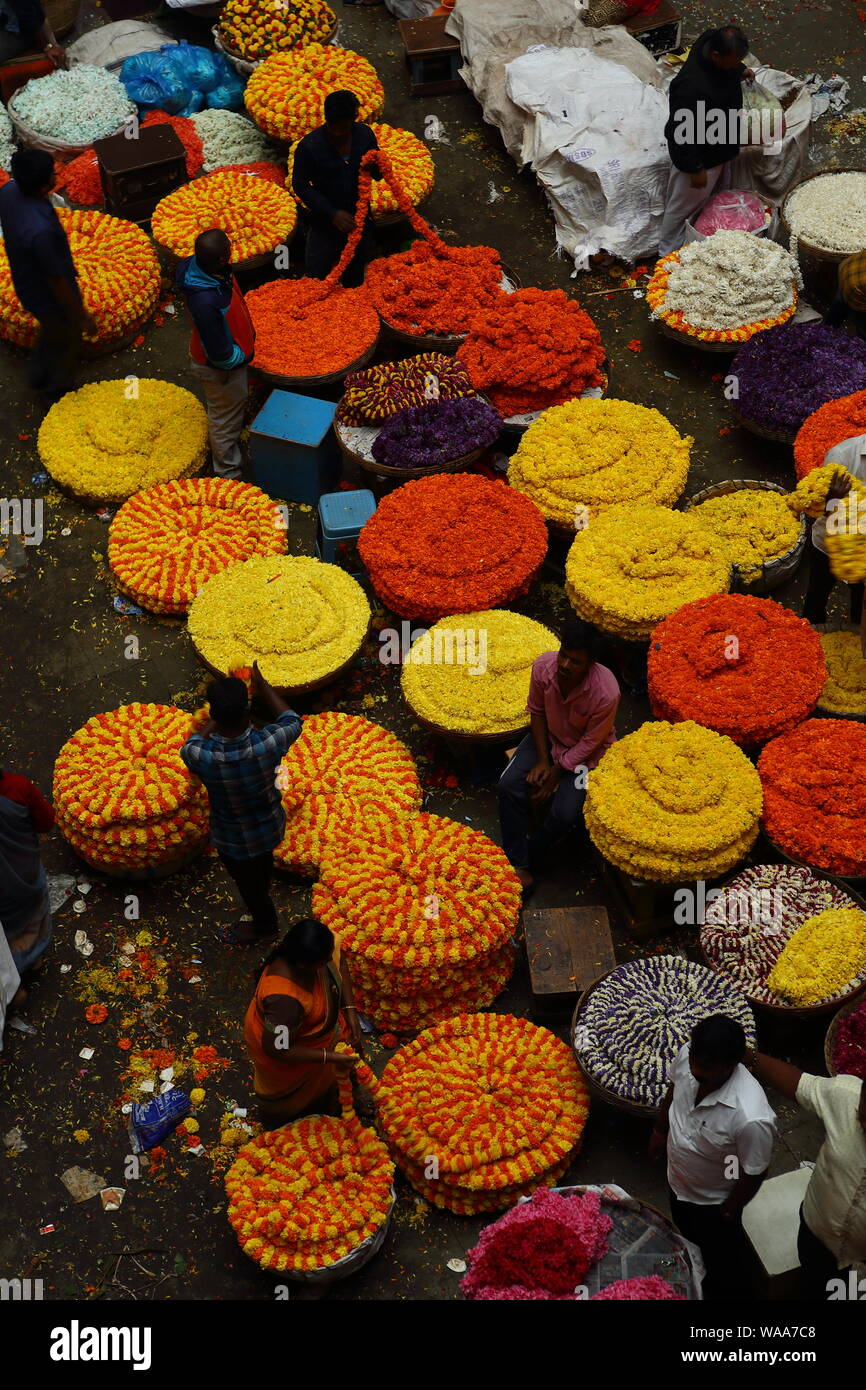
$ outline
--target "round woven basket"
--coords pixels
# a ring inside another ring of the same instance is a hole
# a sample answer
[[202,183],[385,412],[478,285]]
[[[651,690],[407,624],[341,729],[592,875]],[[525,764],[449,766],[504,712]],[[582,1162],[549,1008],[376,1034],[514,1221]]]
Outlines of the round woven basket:
[[[798,1006],[781,1003],[769,1003],[746,993],[744,986],[738,986],[752,1009],[778,1020],[790,1019],[805,1020],[821,1017],[839,1008],[840,1004],[861,994],[866,987],[866,983],[861,979],[850,987],[826,1002],[808,1006]],[[698,947],[702,962],[711,970],[726,980],[730,980],[729,976],[710,959],[699,936]],[[863,903],[859,896],[851,893],[851,897],[862,907]]]
[[[349,670],[358,658],[369,635],[370,623],[353,654],[335,670],[315,680],[294,686],[285,686],[275,687],[278,695],[285,699],[306,695],[333,683]],[[193,646],[198,659],[206,669],[218,678],[225,678],[229,673],[220,670],[207,661],[193,642]]]
[[[15,107],[16,93],[9,100],[6,108],[19,142],[23,145],[46,151],[53,155],[64,155],[75,156],[89,148],[92,142],[81,144],[73,144],[42,135],[30,126],[18,115]],[[121,134],[128,124],[125,119],[114,131],[110,132],[112,136]],[[134,109],[128,119],[134,115]]]
[[832,1077],[838,1074],[834,1066],[832,1059],[838,1029],[840,1025],[848,1015],[858,1008],[864,999],[863,986],[860,991],[847,1001],[836,1013],[829,1024],[824,1041],[824,1054],[825,1064],[828,1075]]
[[442,473],[461,471],[470,467],[484,452],[484,448],[480,447],[456,459],[422,468],[404,468],[382,464],[353,449],[346,441],[343,432],[345,425],[338,409],[334,422],[334,432],[341,450],[346,459],[379,478],[406,481]]
[[[383,327],[389,340],[407,349],[406,355],[416,355],[427,351],[454,354],[466,337],[466,333],[441,335],[431,333],[413,334],[398,328],[382,318]],[[502,267],[505,292],[512,292],[521,287],[521,281],[517,274],[504,264]]]
[[[232,262],[232,270],[234,274],[254,271],[273,264],[274,258],[278,250],[282,247],[288,247],[296,233],[297,223],[279,243],[269,250],[240,261]],[[154,240],[154,244],[165,260],[169,269],[172,274],[179,264],[188,257],[180,255],[167,246],[160,242]]]
[[838,885],[858,900],[858,905],[862,905],[857,892],[851,890],[855,887],[860,891],[866,891],[866,875],[844,876],[830,872],[806,861],[789,854],[772,839],[762,824],[762,832],[767,842],[778,855],[786,862],[796,867],[805,868],[820,878],[824,878]]
[[[852,173],[866,173],[866,168],[855,166],[826,166],[802,178],[788,193],[780,209],[780,222],[789,238],[795,238],[787,219],[786,210],[788,202],[793,195],[802,185],[815,179],[829,174]],[[797,237],[798,252],[802,252],[816,260],[824,261],[838,265],[853,253],[849,251],[841,252],[831,251],[808,241],[801,237]]]
[[450,729],[420,715],[404,695],[404,702],[413,719],[430,732],[446,740],[470,746],[474,744],[484,744],[492,746],[508,744],[521,741],[529,728],[528,722],[521,727],[506,732],[494,733],[477,733]]
[[[236,70],[241,76],[248,77],[264,62],[265,58],[254,60],[243,59],[220,35],[220,27],[217,23],[211,30],[216,48]],[[339,22],[336,18],[328,36],[322,41],[326,44],[331,45],[337,44],[339,36]],[[274,50],[290,52],[294,50]],[[295,47],[302,47],[306,45],[300,44]]]
[[784,444],[793,445],[797,432],[776,431],[766,428],[747,418],[738,411],[734,410],[734,417],[739,425],[758,437]]
[[[814,630],[820,635],[836,632],[845,631],[860,635],[861,629],[853,623],[843,620],[833,620],[823,624],[812,624]],[[821,704],[820,700],[814,712],[818,716],[849,719],[859,722],[866,722],[866,712],[861,713],[853,712],[849,713],[833,710]]]
[[81,0],[43,0],[43,9],[46,17],[56,38],[60,39],[66,36],[75,26],[79,18],[81,7]]
[[320,1269],[303,1271],[299,1270],[280,1270],[279,1278],[303,1284],[325,1287],[332,1285],[361,1270],[381,1249],[389,1229],[391,1217],[396,1200],[396,1192],[392,1186],[390,1207],[384,1221],[376,1231],[353,1250],[333,1264]]
[[347,375],[360,370],[368,364],[375,353],[378,342],[378,336],[366,351],[359,357],[338,371],[318,376],[308,377],[296,377],[284,376],[269,372],[253,365],[253,369],[263,381],[275,387],[290,390],[307,391],[327,388],[342,382]]
[[[806,546],[807,532],[805,519],[801,516],[799,524],[799,536],[794,545],[782,555],[762,565],[760,577],[753,580],[744,580],[737,565],[733,566],[734,582],[741,592],[757,595],[769,593],[792,577],[799,567]],[[684,512],[689,511],[708,500],[744,490],[775,492],[786,496],[786,489],[771,482],[752,479],[733,479],[702,489],[691,498],[684,501],[681,508]]]
[[[407,220],[408,214],[399,209],[393,209],[380,214],[372,213],[371,214],[375,228],[384,228],[396,225]],[[419,203],[414,205],[416,211],[420,211],[427,199],[426,197],[420,200]]]
[[580,1053],[574,1042],[574,1034],[582,1011],[594,991],[618,966],[601,974],[579,997],[572,1016],[569,1039],[578,1067],[590,1093],[594,1097],[637,1118],[651,1120],[658,1114],[658,1108],[629,1100],[597,1082],[585,1066]]
[[704,352],[731,355],[737,352],[748,339],[736,342],[719,342],[705,340],[685,333],[671,326],[659,319],[654,321],[659,331],[665,336],[687,347],[691,347]]

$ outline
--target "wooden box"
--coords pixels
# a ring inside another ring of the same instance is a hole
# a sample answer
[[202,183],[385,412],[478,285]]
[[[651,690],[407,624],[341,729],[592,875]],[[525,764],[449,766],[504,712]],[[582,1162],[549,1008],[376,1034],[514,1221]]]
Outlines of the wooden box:
[[530,978],[533,1016],[543,1018],[569,1017],[579,995],[601,975],[615,967],[616,963],[607,912],[603,906],[548,909],[525,909],[523,915]]
[[432,15],[424,19],[398,21],[398,28],[403,45],[410,79],[410,95],[415,96],[440,94],[460,90],[464,83],[459,75],[460,53],[459,42],[445,31],[447,15]]
[[147,221],[162,198],[187,180],[186,157],[182,143],[174,130],[167,123],[139,128],[134,139],[123,133],[94,142],[107,211],[134,222]]

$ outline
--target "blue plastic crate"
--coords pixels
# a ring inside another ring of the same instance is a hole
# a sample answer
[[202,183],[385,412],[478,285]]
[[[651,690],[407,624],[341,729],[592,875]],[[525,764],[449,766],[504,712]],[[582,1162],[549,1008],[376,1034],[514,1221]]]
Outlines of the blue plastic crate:
[[319,499],[315,550],[319,559],[333,564],[336,560],[340,546],[357,540],[361,530],[376,510],[376,503],[372,492],[366,488],[325,494]]
[[322,494],[332,491],[340,476],[342,464],[341,455],[332,427],[336,404],[281,390],[274,390],[251,425],[249,448],[255,483],[272,497],[316,506]]

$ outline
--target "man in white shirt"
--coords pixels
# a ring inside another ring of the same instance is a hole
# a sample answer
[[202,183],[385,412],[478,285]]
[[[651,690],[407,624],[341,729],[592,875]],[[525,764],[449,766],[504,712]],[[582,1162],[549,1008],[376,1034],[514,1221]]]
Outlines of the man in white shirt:
[[[821,624],[827,622],[827,604],[836,580],[830,568],[826,545],[828,519],[832,525],[832,513],[841,508],[841,520],[847,521],[848,498],[833,495],[828,499],[825,515],[813,521],[811,536],[810,572],[804,603],[803,616],[808,622]],[[858,480],[866,481],[866,434],[848,439],[830,449],[824,457],[824,466],[840,464]],[[864,591],[863,583],[850,584],[850,621],[860,626]],[[862,523],[866,530],[866,516]]]
[[847,1289],[850,1266],[866,1260],[866,1081],[850,1074],[827,1078],[811,1075],[790,1064],[758,1052],[752,1064],[757,1077],[820,1118],[826,1133],[800,1211],[798,1250],[801,1264],[804,1298],[825,1301],[841,1287]]
[[666,1146],[672,1220],[684,1236],[700,1247],[706,1269],[704,1293],[707,1300],[742,1299],[750,1296],[744,1273],[745,1242],[742,1227],[742,1210],[756,1194],[766,1176],[775,1137],[775,1116],[760,1085],[743,1064],[747,1042],[741,1025],[723,1015],[715,1015],[694,1025],[690,1043],[682,1047],[672,1066],[669,1087],[650,1140],[650,1157],[659,1157]]

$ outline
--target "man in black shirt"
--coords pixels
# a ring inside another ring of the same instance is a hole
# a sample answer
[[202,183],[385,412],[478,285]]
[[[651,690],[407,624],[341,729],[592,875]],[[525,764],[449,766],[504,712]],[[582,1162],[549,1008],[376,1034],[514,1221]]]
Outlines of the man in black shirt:
[[[305,273],[312,278],[325,278],[341,256],[348,236],[354,227],[361,159],[367,152],[378,148],[377,138],[369,126],[358,121],[359,101],[350,91],[328,93],[324,103],[325,124],[303,138],[295,151],[292,184],[295,193],[307,210],[310,222],[305,255]],[[372,220],[368,211],[365,227],[356,252],[342,277],[342,284],[351,287],[362,284],[366,264],[370,257],[372,238]]]
[[34,50],[40,50],[58,66],[67,67],[66,54],[58,44],[50,24],[38,0],[0,0],[0,63]]
[[665,131],[672,163],[667,190],[665,212],[659,239],[659,256],[665,255],[683,246],[687,224],[720,184],[726,165],[739,155],[742,106],[742,81],[753,81],[753,74],[742,62],[749,49],[748,39],[737,26],[707,31],[695,42],[681,71],[671,84],[669,94],[670,112]]
[[0,191],[0,220],[13,286],[21,304],[39,322],[39,334],[30,366],[30,383],[52,403],[72,387],[83,331],[95,332],[96,326],[83,304],[68,240],[49,197],[55,181],[53,158],[47,152],[25,147],[14,154],[11,161],[11,179]]

